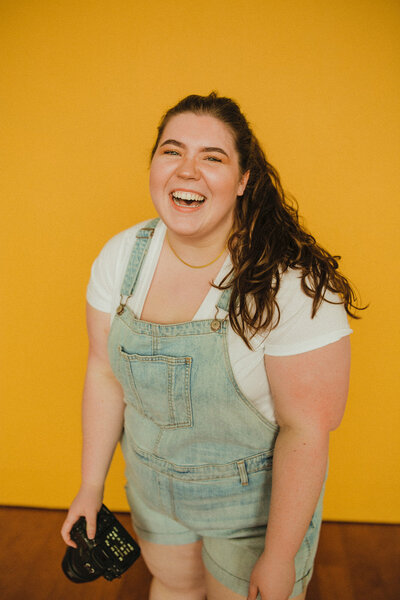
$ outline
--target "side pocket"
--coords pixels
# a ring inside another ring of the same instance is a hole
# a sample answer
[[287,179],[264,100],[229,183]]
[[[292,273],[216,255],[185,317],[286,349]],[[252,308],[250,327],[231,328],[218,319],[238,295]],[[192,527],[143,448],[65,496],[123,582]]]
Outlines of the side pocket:
[[119,350],[121,358],[121,367],[124,383],[129,393],[127,400],[131,402],[139,412],[163,428],[191,427],[192,423],[192,410],[190,394],[190,381],[192,357],[176,357],[161,355],[146,356],[137,354],[129,354],[120,345]]

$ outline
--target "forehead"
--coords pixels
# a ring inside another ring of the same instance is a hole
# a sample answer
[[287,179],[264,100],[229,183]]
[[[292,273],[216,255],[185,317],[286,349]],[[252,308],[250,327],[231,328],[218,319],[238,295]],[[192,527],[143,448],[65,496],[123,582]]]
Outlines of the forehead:
[[174,116],[170,119],[167,124],[160,139],[160,144],[166,139],[174,139],[183,143],[186,145],[191,144],[197,144],[200,146],[218,146],[235,152],[235,144],[233,136],[228,126],[218,119],[210,115],[198,115],[194,113],[188,112]]

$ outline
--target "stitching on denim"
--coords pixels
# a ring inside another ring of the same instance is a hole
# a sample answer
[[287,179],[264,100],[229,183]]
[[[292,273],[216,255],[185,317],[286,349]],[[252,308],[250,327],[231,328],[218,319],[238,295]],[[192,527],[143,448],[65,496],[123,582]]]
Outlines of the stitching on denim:
[[156,473],[157,486],[158,492],[159,506],[163,508],[165,512],[165,507],[162,500],[162,496],[161,487],[160,478],[158,473]]
[[[223,321],[221,329],[215,332],[210,329],[210,325],[213,319],[207,319],[171,324],[160,324],[142,320],[137,318],[130,307],[126,304],[124,312],[120,315],[115,316],[120,320],[130,329],[135,333],[158,338],[173,338],[186,337],[192,335],[222,335],[223,331],[226,327],[226,321]],[[178,329],[177,334],[173,331],[168,331],[168,329]]]
[[203,547],[202,550],[207,556],[210,561],[214,564],[222,571],[226,573],[233,578],[244,582],[248,583],[248,580],[233,574],[225,568],[220,565],[209,553],[203,543]]
[[[192,362],[192,357],[174,357],[161,355],[151,356],[145,356],[126,353],[121,345],[118,348],[121,359],[126,366],[126,370],[128,375],[129,386],[137,402],[132,402],[133,406],[144,416],[161,428],[170,430],[175,429],[191,427],[193,422],[193,414],[191,402],[190,387],[190,374]],[[168,413],[167,423],[161,422],[162,416],[159,421],[148,412],[136,386],[132,372],[131,363],[153,363],[166,364],[167,368],[167,391]],[[183,407],[179,410],[174,399],[175,383],[181,381],[183,392]],[[180,378],[176,378],[178,367],[184,368]]]
[[120,351],[123,358],[128,362],[155,362],[166,363],[170,366],[180,365],[186,365],[187,363],[192,361],[192,357],[173,357],[173,356],[157,354],[158,355],[141,355],[134,353],[130,354],[130,353],[125,352],[122,346],[120,346]]
[[241,461],[237,461],[237,465],[241,483],[242,486],[247,486],[249,482],[245,462],[244,460],[239,460]]
[[136,284],[142,266],[150,245],[151,240],[153,236],[155,228],[160,218],[155,218],[149,222],[147,227],[141,228],[137,233],[135,242],[133,245],[121,288],[121,294],[130,296]]
[[[192,478],[179,477],[172,473],[159,469],[153,464],[141,463],[144,468],[148,469],[153,472],[156,471],[157,473],[176,480],[177,481],[182,482],[208,485],[212,482],[219,482],[228,479],[235,479],[239,480],[237,473],[235,474],[230,473],[225,475],[218,475],[214,474],[202,477]],[[267,473],[271,472],[271,469],[266,466],[252,470],[250,473],[266,472]]]
[[[174,365],[170,360],[167,360],[167,390],[168,412],[168,419],[170,424],[172,423],[176,424],[177,420],[175,416],[174,405],[173,389],[175,377],[174,379]],[[174,364],[178,364],[178,362]]]
[[152,348],[152,354],[154,355],[158,354],[159,350],[160,341],[158,336],[152,335],[151,334]]
[[310,568],[310,560],[312,552],[312,546],[308,537],[309,530],[308,528],[307,533],[304,542],[305,542],[306,550],[306,555],[304,563],[303,571],[303,575],[297,581],[296,579],[296,583],[303,580],[307,576],[310,571],[312,567],[312,565]]
[[175,503],[174,496],[173,486],[173,482],[171,478],[169,478],[169,494],[171,509],[171,515],[172,513],[174,519],[176,520],[177,519]]
[[310,573],[311,570],[312,572],[312,568],[313,567],[309,568],[305,574],[301,577],[300,578],[295,580],[295,583],[298,583],[305,579]]
[[110,334],[107,341],[107,352],[109,359],[110,364],[115,375],[118,381],[121,381],[122,377],[121,368],[121,361],[118,360],[116,361],[113,360],[114,356],[112,351],[113,347],[112,338],[111,334]]
[[186,408],[187,422],[190,423],[190,427],[194,426],[193,425],[193,410],[191,392],[191,384],[190,386],[191,373],[192,359],[186,363],[185,374],[185,388]]
[[155,441],[153,451],[154,453],[158,452],[159,446],[161,442],[161,440],[164,434],[164,430],[160,428],[160,430]]
[[[132,401],[133,406],[138,410],[138,412],[144,416],[146,416],[145,410],[135,385],[134,380],[130,366],[130,364],[128,361],[124,361],[125,367],[125,371],[128,377],[129,384],[129,388],[133,395],[129,395],[137,402]],[[122,354],[120,345],[119,350],[120,354]],[[122,379],[124,379],[123,377],[122,375]]]
[[220,296],[216,306],[220,309],[226,312],[228,312],[231,293],[231,288],[226,288],[228,289],[223,290]]
[[[203,465],[194,465],[186,467],[181,465],[176,465],[164,459],[157,457],[157,461],[154,460],[151,453],[138,448],[130,438],[129,443],[131,450],[136,454],[135,459],[139,461],[142,466],[182,482],[205,483],[226,479],[239,479],[237,471],[237,461],[232,461],[231,463],[207,465],[205,469]],[[268,450],[267,452],[252,456],[245,459],[248,474],[254,474],[260,472],[271,472],[272,468],[272,456],[268,456]],[[264,463],[256,466],[251,466],[250,463],[262,458],[264,456]],[[187,477],[189,469],[192,477]],[[204,474],[201,478],[201,470],[205,470]],[[216,470],[226,471],[217,474]],[[182,471],[181,476],[178,475],[180,470]],[[160,467],[164,464],[164,468]]]
[[279,426],[274,424],[261,414],[252,403],[248,400],[239,387],[234,376],[230,359],[229,355],[229,351],[227,345],[227,337],[225,334],[223,337],[224,352],[223,352],[225,361],[226,369],[229,379],[233,385],[239,397],[242,401],[259,419],[271,432],[277,435],[279,430]]

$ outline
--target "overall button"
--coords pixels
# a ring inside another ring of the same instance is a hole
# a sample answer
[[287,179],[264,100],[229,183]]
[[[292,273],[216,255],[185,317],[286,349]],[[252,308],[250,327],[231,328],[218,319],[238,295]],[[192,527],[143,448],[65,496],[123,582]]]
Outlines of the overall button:
[[219,320],[215,319],[211,322],[210,326],[212,330],[212,331],[216,332],[217,331],[221,328],[221,322]]

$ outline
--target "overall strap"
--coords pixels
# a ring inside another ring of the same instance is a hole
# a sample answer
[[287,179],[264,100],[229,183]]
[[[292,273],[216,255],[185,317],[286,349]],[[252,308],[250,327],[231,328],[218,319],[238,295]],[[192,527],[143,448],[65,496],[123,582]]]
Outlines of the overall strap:
[[231,288],[226,288],[221,295],[217,304],[217,308],[222,310],[226,312],[228,312],[231,293]]
[[139,230],[136,235],[136,240],[131,253],[121,289],[121,303],[125,304],[128,297],[132,295],[139,273],[150,244],[156,226],[160,219],[156,218],[148,222],[147,226]]

